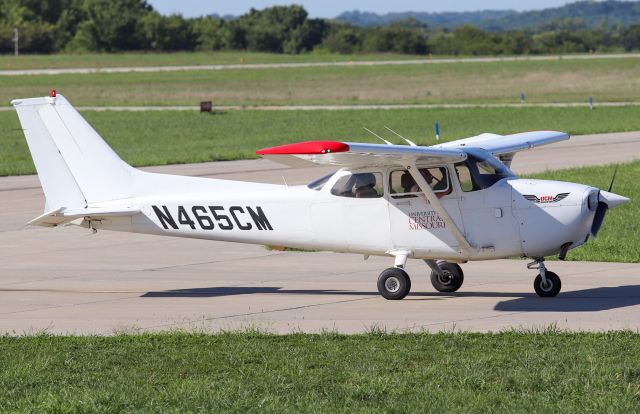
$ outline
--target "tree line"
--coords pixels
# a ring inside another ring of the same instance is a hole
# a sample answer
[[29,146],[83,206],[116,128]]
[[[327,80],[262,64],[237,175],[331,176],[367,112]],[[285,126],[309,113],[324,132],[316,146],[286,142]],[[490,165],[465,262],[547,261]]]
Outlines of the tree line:
[[387,26],[361,27],[329,19],[312,19],[301,5],[275,6],[260,10],[251,9],[248,13],[233,19],[223,19],[216,16],[185,18],[180,15],[163,16],[143,0],[0,0],[0,53],[13,53],[14,28],[19,28],[21,53],[94,52],[152,51],[205,51],[236,50],[295,54],[307,52],[356,53],[386,53],[463,55],[538,54],[590,52],[631,51],[640,50],[640,23],[627,26],[589,28],[579,19],[565,19],[556,21],[539,30],[514,30],[502,32],[492,32],[468,25],[453,29],[431,28],[412,19],[396,22]]

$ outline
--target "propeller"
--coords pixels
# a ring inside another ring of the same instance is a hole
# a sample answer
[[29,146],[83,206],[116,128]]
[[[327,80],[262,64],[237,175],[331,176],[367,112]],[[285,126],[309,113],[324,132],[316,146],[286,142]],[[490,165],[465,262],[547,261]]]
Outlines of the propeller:
[[[610,184],[606,192],[603,196],[602,191],[598,191],[598,203],[591,230],[591,235],[595,238],[604,220],[605,215],[609,208],[609,203],[612,203],[612,207],[627,201],[615,200],[611,196],[621,197],[611,193],[614,184],[618,169],[618,165],[616,165]],[[608,200],[611,198],[613,200]]]

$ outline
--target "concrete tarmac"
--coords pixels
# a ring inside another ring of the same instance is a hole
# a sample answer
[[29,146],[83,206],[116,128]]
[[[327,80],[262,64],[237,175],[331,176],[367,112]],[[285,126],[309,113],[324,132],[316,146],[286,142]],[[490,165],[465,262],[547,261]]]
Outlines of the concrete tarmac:
[[[410,261],[407,269],[413,280],[412,294],[402,301],[386,301],[377,294],[376,281],[380,271],[392,265],[391,258],[373,257],[365,262],[361,256],[330,253],[277,252],[258,246],[110,232],[91,234],[88,230],[71,227],[56,229],[25,228],[24,223],[42,213],[44,199],[36,176],[0,177],[0,332],[18,334],[46,331],[53,333],[105,334],[176,329],[215,331],[222,329],[255,328],[281,333],[303,331],[335,330],[348,333],[379,329],[403,331],[444,330],[494,331],[512,328],[539,328],[554,324],[558,327],[579,330],[640,329],[640,264],[611,263],[549,262],[549,268],[563,277],[563,292],[554,299],[538,299],[531,286],[536,272],[526,269],[526,260],[505,260],[464,264],[465,284],[456,294],[435,293],[428,280],[429,269],[421,261]],[[519,173],[584,165],[629,161],[640,155],[640,132],[582,137],[516,155],[512,169]],[[330,170],[325,168],[292,169],[264,160],[153,167],[148,170],[189,175],[293,184],[306,182]]]

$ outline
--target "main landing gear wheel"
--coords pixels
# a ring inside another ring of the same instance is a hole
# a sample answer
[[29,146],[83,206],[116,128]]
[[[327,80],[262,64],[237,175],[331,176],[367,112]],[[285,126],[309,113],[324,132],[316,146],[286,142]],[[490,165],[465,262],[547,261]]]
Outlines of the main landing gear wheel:
[[541,297],[554,297],[560,292],[561,288],[561,280],[555,272],[546,271],[546,284],[543,280],[542,275],[538,274],[534,281],[534,288],[537,294]]
[[436,270],[432,270],[431,275],[431,282],[434,288],[440,292],[455,292],[462,286],[464,279],[464,275],[461,267],[457,264],[444,261],[437,263],[441,270],[441,272],[437,272]]
[[385,299],[392,300],[400,300],[407,296],[411,287],[411,282],[407,273],[403,270],[399,268],[388,268],[381,273],[378,279],[377,285],[379,292]]

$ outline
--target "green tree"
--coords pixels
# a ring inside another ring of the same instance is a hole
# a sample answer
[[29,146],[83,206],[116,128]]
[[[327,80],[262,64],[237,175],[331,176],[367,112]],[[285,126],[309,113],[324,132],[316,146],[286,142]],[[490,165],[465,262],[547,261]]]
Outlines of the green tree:
[[289,35],[283,46],[283,52],[288,53],[295,54],[307,51],[311,51],[314,47],[320,44],[328,31],[328,26],[324,19],[308,19],[301,25],[297,27],[289,33]]
[[640,49],[640,24],[635,24],[621,30],[620,37],[620,43],[623,48],[627,51],[638,50]]
[[426,26],[421,26],[414,20],[409,19],[401,22],[396,22],[389,26],[385,27],[378,27],[367,30],[365,36],[363,49],[368,52],[390,52],[410,54],[425,54],[428,52],[427,43],[427,30]]
[[76,34],[85,46],[95,48],[90,50],[111,52],[143,49],[145,44],[144,31],[142,25],[142,19],[153,10],[144,0],[112,0],[108,1],[98,0],[85,0],[85,11],[87,20],[80,25]]
[[333,53],[350,54],[360,52],[362,49],[362,34],[363,30],[344,24],[334,24],[329,27],[328,33],[322,44],[324,48]]
[[530,33],[519,31],[512,31],[501,34],[500,38],[500,53],[507,54],[513,54],[518,55],[525,54],[529,54],[533,52],[533,42]]
[[283,53],[286,43],[288,52],[295,53],[305,49],[305,43],[316,36],[313,30],[319,27],[316,23],[304,26],[307,21],[307,12],[303,7],[296,5],[290,6],[275,6],[260,10],[252,9],[246,14],[234,21],[229,26],[228,46],[233,49],[243,45],[247,50],[279,53]]
[[196,44],[196,37],[193,31],[191,21],[185,19],[178,15],[163,16],[154,11],[149,13],[142,17],[141,23],[145,41],[144,45],[147,50],[149,49],[159,51],[189,51],[194,49]]
[[225,40],[224,21],[211,17],[201,17],[193,20],[192,27],[195,39],[195,48],[204,51],[219,50],[224,48],[225,44]]

